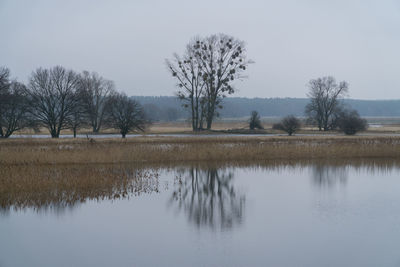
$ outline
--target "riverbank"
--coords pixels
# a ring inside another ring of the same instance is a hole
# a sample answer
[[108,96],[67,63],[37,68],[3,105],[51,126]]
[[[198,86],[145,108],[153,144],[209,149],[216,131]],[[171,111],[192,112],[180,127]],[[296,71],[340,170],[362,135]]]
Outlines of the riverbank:
[[290,137],[284,136],[264,136],[232,137],[215,137],[139,137],[123,139],[118,138],[108,139],[11,139],[0,141],[0,165],[49,164],[134,163],[176,163],[210,161],[221,162],[279,160],[330,159],[359,158],[395,158],[400,157],[400,137],[394,136],[297,136]]

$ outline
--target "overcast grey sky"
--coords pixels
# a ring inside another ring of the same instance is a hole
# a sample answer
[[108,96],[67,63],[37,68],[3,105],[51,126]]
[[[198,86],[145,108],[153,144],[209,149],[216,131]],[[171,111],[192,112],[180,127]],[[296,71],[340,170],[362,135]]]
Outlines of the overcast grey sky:
[[60,65],[80,71],[85,70],[96,71],[103,76],[116,82],[117,88],[131,95],[173,95],[176,90],[175,82],[166,70],[164,60],[176,52],[181,54],[189,40],[196,35],[204,36],[215,33],[225,33],[244,40],[247,46],[248,56],[256,62],[248,70],[249,79],[235,84],[239,91],[234,95],[252,97],[305,97],[307,90],[306,85],[309,80],[320,76],[333,75],[338,79],[350,82],[350,97],[361,99],[400,99],[400,0],[284,0],[268,1],[204,0],[198,1],[182,0],[134,0],[130,1],[74,0],[65,1],[47,0],[0,0],[0,64],[8,67],[19,80],[26,81],[32,71],[39,66],[48,67]]

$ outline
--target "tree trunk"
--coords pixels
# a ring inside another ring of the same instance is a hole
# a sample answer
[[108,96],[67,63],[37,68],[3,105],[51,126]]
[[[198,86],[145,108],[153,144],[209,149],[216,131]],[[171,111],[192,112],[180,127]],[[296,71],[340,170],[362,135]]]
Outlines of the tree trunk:
[[209,102],[207,109],[208,107],[207,114],[207,130],[209,130],[211,129],[214,116],[215,112],[215,107],[216,97],[211,96],[209,99],[210,103]]
[[195,115],[194,104],[193,95],[190,96],[191,111],[192,123],[192,127],[193,131],[196,131],[197,129],[197,127],[195,119]]
[[209,105],[208,108],[206,120],[207,124],[207,130],[210,130],[211,129],[213,117],[214,113],[212,109],[212,105]]
[[52,138],[58,138],[59,136],[59,135],[56,130],[57,129],[52,129],[50,132]]
[[126,133],[124,132],[121,133],[122,137],[122,138],[126,138]]
[[73,137],[76,138],[77,131],[75,127],[73,130]]
[[210,130],[212,125],[212,118],[210,115],[207,119],[207,130]]

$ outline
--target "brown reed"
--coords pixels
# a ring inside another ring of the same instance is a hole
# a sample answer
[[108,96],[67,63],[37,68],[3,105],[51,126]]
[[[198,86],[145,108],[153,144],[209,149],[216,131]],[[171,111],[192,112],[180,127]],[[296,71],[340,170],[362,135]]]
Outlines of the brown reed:
[[288,160],[321,159],[360,158],[398,158],[400,154],[400,137],[394,136],[356,136],[352,137],[338,136],[253,137],[138,137],[125,139],[98,139],[91,141],[83,139],[28,139],[0,140],[0,166],[8,165],[41,164],[81,164],[104,163],[169,163],[211,161],[215,162],[232,161]]

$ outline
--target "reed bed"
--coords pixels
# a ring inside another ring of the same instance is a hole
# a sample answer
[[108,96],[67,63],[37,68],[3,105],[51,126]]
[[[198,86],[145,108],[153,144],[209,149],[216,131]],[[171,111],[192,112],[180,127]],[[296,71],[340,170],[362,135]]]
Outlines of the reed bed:
[[400,158],[400,137],[378,136],[356,136],[352,137],[340,136],[306,136],[288,137],[282,136],[280,137],[139,137],[124,139],[99,139],[95,140],[75,139],[34,139],[0,140],[0,167],[8,165],[45,164],[60,164],[151,163],[157,164],[208,161],[219,162],[277,160],[333,159],[348,158]]
[[[156,193],[168,188],[168,184],[159,182],[160,173],[171,171],[178,175],[184,173],[191,173],[195,170],[206,172],[212,171],[222,173],[236,167],[251,169],[262,169],[268,171],[277,171],[289,169],[298,170],[304,168],[314,169],[317,177],[321,180],[320,170],[325,176],[329,170],[341,170],[351,167],[355,169],[366,169],[370,172],[384,173],[400,167],[400,159],[391,158],[365,159],[357,159],[340,159],[328,160],[324,159],[282,160],[243,161],[231,162],[204,161],[193,163],[188,162],[176,163],[166,163],[156,164],[152,163],[140,164],[61,164],[49,165],[45,164],[33,165],[2,165],[0,169],[0,213],[6,213],[12,210],[32,209],[39,212],[48,211],[61,213],[89,200],[99,201],[104,200],[112,200],[128,198],[143,194]],[[333,178],[337,178],[336,172]],[[333,177],[327,177],[330,181]]]
[[94,167],[86,165],[36,166],[23,165],[25,166],[3,166],[0,170],[0,211],[6,212],[11,209],[17,210],[28,208],[32,208],[36,210],[47,209],[52,209],[61,210],[89,200],[102,200],[107,199],[111,200],[128,197],[144,193],[159,192],[158,173],[156,169],[144,169],[130,166],[112,165],[103,165]]

